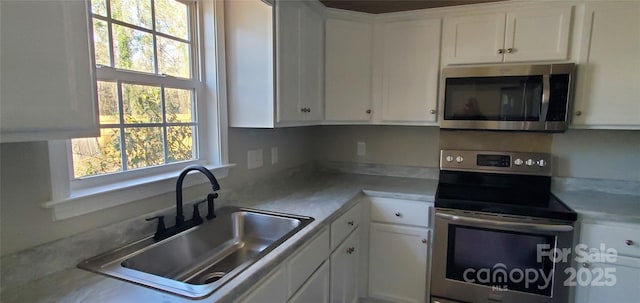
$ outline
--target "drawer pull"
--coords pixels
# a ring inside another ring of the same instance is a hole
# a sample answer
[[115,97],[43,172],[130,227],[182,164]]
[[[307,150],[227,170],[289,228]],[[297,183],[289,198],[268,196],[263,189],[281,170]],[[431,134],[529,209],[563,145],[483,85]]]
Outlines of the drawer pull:
[[355,248],[353,247],[349,247],[346,252],[348,253],[346,254],[352,254],[355,250]]
[[402,214],[400,212],[396,212],[395,215],[397,217],[402,217]]
[[635,243],[631,240],[626,240],[625,243],[627,246],[631,246]]
[[354,221],[352,220],[350,221],[349,221],[346,223],[350,226],[354,226]]
[[427,242],[427,239],[423,239],[420,241],[424,244],[428,243]]

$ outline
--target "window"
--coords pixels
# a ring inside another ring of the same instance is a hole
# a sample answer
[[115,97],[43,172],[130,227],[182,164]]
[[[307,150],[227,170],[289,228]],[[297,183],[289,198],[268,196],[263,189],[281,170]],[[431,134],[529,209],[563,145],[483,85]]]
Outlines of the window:
[[[90,39],[94,49],[96,86],[98,98],[100,129],[100,137],[49,142],[52,189],[52,200],[42,205],[52,209],[54,219],[61,220],[173,191],[177,175],[187,165],[197,163],[213,170],[218,178],[224,178],[233,164],[228,164],[224,52],[223,1],[215,0],[87,0],[88,21],[93,29]],[[185,180],[185,186],[204,183],[206,179],[193,178]]]
[[197,70],[198,54],[196,41],[196,2],[181,2],[174,0],[92,0],[93,43],[96,63],[98,67],[96,73],[101,134],[100,138],[72,139],[72,157],[74,178],[108,174],[198,159],[198,145],[197,102],[200,82]]

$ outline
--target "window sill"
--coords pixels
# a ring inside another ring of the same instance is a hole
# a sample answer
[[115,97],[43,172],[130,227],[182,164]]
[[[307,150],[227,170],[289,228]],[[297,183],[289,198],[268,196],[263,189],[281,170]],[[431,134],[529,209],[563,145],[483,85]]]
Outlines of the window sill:
[[[41,207],[51,209],[55,221],[62,220],[129,203],[143,199],[175,191],[175,183],[180,171],[174,171],[137,179],[97,186],[80,190],[73,191],[67,198],[43,203]],[[210,165],[205,165],[206,168],[210,170],[215,174],[217,179],[224,179],[228,174],[229,169],[236,164],[227,164],[218,166]],[[209,182],[204,176],[196,178],[185,178],[183,186],[187,187]]]

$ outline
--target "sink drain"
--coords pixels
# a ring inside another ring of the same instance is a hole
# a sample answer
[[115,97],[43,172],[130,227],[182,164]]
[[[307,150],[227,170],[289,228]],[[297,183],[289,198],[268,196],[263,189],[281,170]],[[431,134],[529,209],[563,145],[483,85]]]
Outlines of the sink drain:
[[207,284],[215,282],[222,278],[222,277],[226,275],[226,273],[224,272],[213,272],[202,277],[201,280],[202,284]]

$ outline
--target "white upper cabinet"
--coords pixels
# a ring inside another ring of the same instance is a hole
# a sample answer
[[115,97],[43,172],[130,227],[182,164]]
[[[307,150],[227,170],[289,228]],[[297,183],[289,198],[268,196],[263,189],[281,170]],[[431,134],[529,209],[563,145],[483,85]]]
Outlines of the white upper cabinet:
[[334,19],[330,18],[326,21],[325,82],[325,121],[369,121],[371,117],[371,101],[372,53],[373,25],[368,22]]
[[572,11],[572,6],[566,6],[562,7],[556,7],[533,9],[520,9],[507,12],[506,17],[505,44],[505,49],[504,62],[515,62],[545,60],[566,60],[568,56],[569,35],[570,31]]
[[285,121],[297,121],[301,111],[298,107],[300,96],[300,87],[301,81],[300,76],[301,32],[301,25],[302,3],[295,1],[276,1],[276,77],[277,112],[278,122]]
[[381,119],[386,122],[436,122],[436,116],[440,45],[440,19],[418,19],[420,20],[397,21],[383,23],[380,28],[381,33],[376,32],[382,41],[382,96]]
[[252,1],[228,1],[224,3],[225,15],[225,31],[227,82],[228,114],[230,126],[241,127],[273,127],[275,105],[274,101],[273,22],[273,12],[272,7],[258,0]]
[[568,60],[568,50],[572,11],[572,6],[562,4],[543,7],[534,7],[511,9],[505,12],[491,13],[450,17],[444,18],[443,29],[443,63],[448,64],[464,64],[558,60]]
[[302,114],[301,120],[310,121],[318,121],[323,119],[324,103],[323,105],[324,95],[324,19],[322,13],[316,9],[307,5],[303,5],[301,15],[301,47],[300,68],[301,78],[305,80],[300,84],[300,99],[299,107]]
[[614,2],[588,3],[585,8],[580,54],[577,72],[577,80],[575,104],[573,114],[573,127],[588,128],[640,129],[640,2],[634,1]]
[[324,25],[323,7],[316,1],[276,1],[275,8],[261,0],[225,1],[225,29],[228,84],[229,124],[234,127],[272,128],[278,126],[306,125],[323,119]]
[[442,43],[443,61],[448,64],[487,63],[501,62],[503,58],[503,54],[497,51],[503,49],[504,41],[505,13],[499,13],[497,14],[487,14],[472,16],[466,16],[445,18],[443,24],[443,36]]
[[0,142],[35,141],[99,136],[96,88],[92,50],[89,33],[90,27],[88,1],[4,1],[0,2],[1,53],[0,120]]

